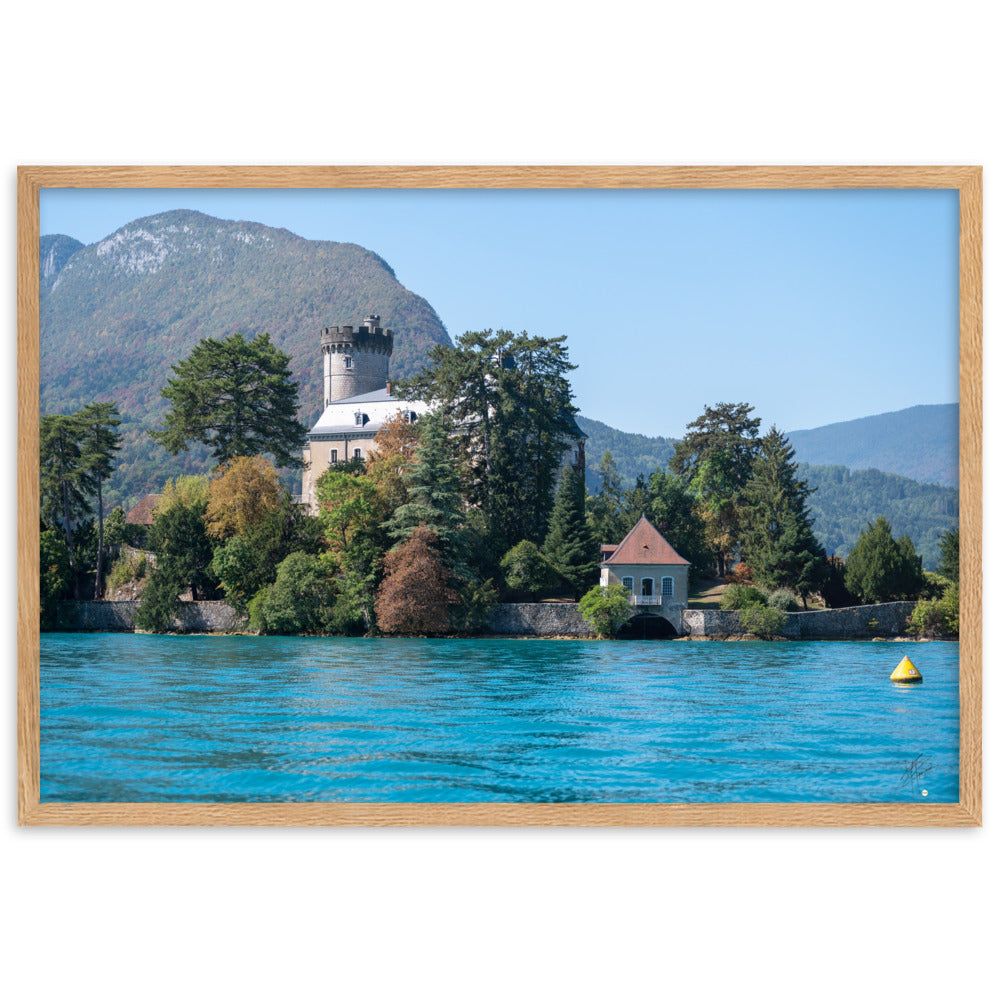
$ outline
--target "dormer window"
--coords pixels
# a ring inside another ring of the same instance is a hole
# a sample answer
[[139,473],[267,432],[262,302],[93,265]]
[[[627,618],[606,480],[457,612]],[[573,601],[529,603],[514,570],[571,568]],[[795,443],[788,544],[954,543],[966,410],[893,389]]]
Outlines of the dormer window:
[[355,426],[362,426],[364,422],[364,414],[360,411],[356,411],[354,417],[355,415]]

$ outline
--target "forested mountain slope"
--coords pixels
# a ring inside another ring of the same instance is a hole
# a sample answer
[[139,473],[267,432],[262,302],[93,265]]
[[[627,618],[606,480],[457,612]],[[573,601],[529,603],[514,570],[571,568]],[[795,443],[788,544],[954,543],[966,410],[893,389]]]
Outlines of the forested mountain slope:
[[842,465],[854,470],[875,469],[897,474],[921,482],[958,486],[958,428],[959,412],[957,404],[918,406],[807,430],[794,431],[787,433],[799,461],[815,465]]

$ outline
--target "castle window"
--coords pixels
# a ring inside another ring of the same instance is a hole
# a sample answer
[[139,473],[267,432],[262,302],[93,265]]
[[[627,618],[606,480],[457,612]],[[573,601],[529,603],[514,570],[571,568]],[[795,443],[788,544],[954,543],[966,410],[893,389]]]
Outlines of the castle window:
[[629,594],[633,593],[634,587],[634,580],[632,576],[627,576],[621,578],[621,583],[624,588]]
[[674,593],[674,581],[672,577],[664,576],[661,582],[661,595],[664,597],[672,597]]
[[356,411],[354,417],[355,415],[355,424],[358,426],[362,426],[364,422],[365,415],[360,411]]
[[338,453],[337,449],[330,449],[330,464],[336,464],[338,461]]
[[352,369],[352,355],[345,355],[344,360],[344,365],[345,369]]
[[362,456],[362,450],[359,448],[354,448],[354,458],[359,460]]

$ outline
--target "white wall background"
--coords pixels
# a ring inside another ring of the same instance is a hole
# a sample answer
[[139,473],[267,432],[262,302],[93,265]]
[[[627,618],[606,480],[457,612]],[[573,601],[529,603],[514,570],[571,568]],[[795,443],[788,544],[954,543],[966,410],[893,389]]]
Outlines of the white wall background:
[[[21,830],[16,827],[14,573],[4,576],[7,668],[2,690],[2,913],[0,988],[35,997],[489,996],[864,997],[890,993],[911,998],[974,993],[995,979],[997,856],[994,753],[996,629],[986,635],[986,811],[983,831],[609,831]],[[4,429],[12,484],[15,452],[14,301],[15,166],[20,163],[937,163],[986,165],[987,435],[996,431],[996,365],[989,325],[996,274],[989,236],[996,231],[995,55],[982,3],[957,0],[948,5],[846,0],[836,5],[721,0],[711,5],[548,3],[384,3],[341,10],[298,2],[225,8],[179,0],[171,5],[52,3],[7,11],[0,71],[4,85],[3,279],[7,351]],[[997,534],[986,521],[986,602],[996,602]],[[13,566],[15,502],[10,484],[4,498],[3,566]],[[996,447],[988,453],[986,509],[995,501]]]

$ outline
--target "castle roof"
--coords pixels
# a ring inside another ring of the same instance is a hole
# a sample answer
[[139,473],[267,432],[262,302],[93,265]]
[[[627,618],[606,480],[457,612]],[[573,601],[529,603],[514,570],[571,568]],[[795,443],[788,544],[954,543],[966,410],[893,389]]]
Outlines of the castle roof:
[[[377,390],[333,401],[327,405],[319,419],[310,432],[310,437],[314,437],[347,434],[354,435],[373,436],[382,425],[402,411],[422,415],[430,411],[428,405],[420,401],[408,401],[393,394],[387,386]],[[363,422],[358,425],[355,414],[360,411],[363,415]]]
[[604,558],[602,565],[691,565],[688,561],[683,559],[643,515],[612,553]]

